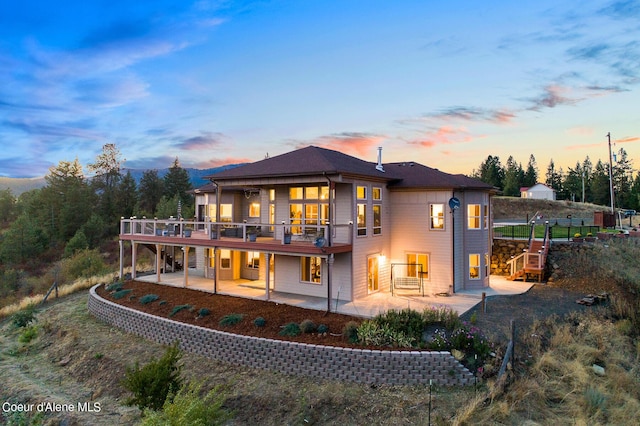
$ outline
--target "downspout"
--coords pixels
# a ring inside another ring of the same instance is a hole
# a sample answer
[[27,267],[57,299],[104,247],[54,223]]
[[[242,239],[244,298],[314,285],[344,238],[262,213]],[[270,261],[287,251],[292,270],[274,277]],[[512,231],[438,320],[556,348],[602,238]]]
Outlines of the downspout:
[[[220,230],[218,225],[220,214],[220,188],[217,182],[212,180],[212,182],[215,186],[216,190],[216,207],[215,212],[216,216],[215,227],[217,237],[220,238]],[[218,254],[219,250],[215,245],[213,249],[214,253],[214,289],[213,293],[217,295],[218,271],[219,258]]]
[[[332,215],[333,211],[332,207],[333,203],[333,192],[335,185],[333,181],[327,176],[326,172],[323,172],[323,175],[327,181],[329,186],[329,201],[328,212],[327,243],[328,247],[332,247],[332,222],[333,224]],[[331,299],[332,291],[331,293],[332,281],[332,267],[334,259],[334,255],[331,253],[327,259],[327,313],[331,312]]]

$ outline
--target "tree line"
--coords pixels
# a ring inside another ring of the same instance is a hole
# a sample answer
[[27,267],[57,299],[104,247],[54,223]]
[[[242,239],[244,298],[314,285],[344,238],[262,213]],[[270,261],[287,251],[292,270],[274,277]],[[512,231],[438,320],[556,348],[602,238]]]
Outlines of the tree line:
[[119,234],[120,218],[133,216],[162,217],[177,216],[179,203],[183,217],[193,217],[194,201],[190,191],[192,187],[187,170],[181,167],[177,157],[163,178],[159,177],[157,170],[146,170],[138,185],[130,172],[123,174],[121,153],[115,144],[106,144],[93,163],[86,165],[91,177],[86,176],[79,161],[60,161],[58,165],[49,169],[44,187],[26,192],[15,198],[10,189],[0,191],[0,274],[6,269],[28,264],[32,266],[40,261],[56,261],[62,256],[69,256],[79,250],[96,248]]
[[[557,199],[591,203],[606,206],[611,205],[609,169],[609,164],[598,160],[594,166],[588,155],[582,162],[578,161],[565,172],[562,167],[557,167],[552,158],[546,169],[545,177],[540,177],[535,157],[531,154],[525,169],[511,155],[507,160],[506,165],[502,165],[498,156],[489,155],[471,175],[499,189],[504,196],[520,197],[520,188],[527,188],[539,183],[543,183],[556,190]],[[640,210],[640,173],[633,174],[632,162],[622,147],[613,157],[612,178],[615,206],[620,208]]]

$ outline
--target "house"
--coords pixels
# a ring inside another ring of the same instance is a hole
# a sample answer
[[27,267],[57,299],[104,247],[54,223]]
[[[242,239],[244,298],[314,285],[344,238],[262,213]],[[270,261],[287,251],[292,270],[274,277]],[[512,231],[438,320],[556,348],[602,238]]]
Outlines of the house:
[[552,200],[556,200],[556,192],[553,188],[541,183],[537,183],[531,187],[524,187],[520,188],[521,198],[539,199]]
[[[453,175],[413,162],[382,163],[380,147],[377,162],[370,162],[332,150],[311,146],[220,172],[208,177],[211,183],[196,190],[196,220],[192,222],[137,219],[123,219],[120,238],[122,260],[124,240],[132,243],[133,273],[135,278],[137,246],[144,245],[156,252],[156,272],[160,282],[160,274],[170,266],[167,262],[171,254],[184,252],[184,264],[189,264],[189,253],[195,253],[195,269],[184,268],[186,286],[189,274],[198,273],[213,281],[214,292],[220,282],[244,284],[248,280],[264,289],[267,300],[270,290],[292,294],[326,298],[329,307],[331,300],[354,301],[377,292],[409,291],[419,294],[436,294],[488,287],[492,229],[491,202],[494,188],[478,180],[461,175]],[[192,232],[185,238],[184,228]]]

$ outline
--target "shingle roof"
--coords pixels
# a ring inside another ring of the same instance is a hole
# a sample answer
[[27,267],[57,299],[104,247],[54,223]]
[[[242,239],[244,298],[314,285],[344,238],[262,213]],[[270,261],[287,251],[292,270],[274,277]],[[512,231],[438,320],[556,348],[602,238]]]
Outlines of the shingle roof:
[[218,181],[241,178],[245,179],[271,177],[334,174],[347,174],[359,176],[366,178],[375,178],[386,180],[391,188],[457,189],[461,188],[487,190],[493,190],[492,186],[481,181],[459,174],[453,175],[413,162],[388,163],[383,164],[384,172],[377,170],[375,162],[368,162],[340,152],[314,146],[310,146],[252,163],[219,172],[206,178]]

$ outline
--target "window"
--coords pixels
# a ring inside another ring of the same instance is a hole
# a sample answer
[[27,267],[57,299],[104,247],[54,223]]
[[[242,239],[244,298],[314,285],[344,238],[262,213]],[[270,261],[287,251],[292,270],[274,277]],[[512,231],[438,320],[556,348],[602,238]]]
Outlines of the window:
[[484,229],[489,229],[489,204],[485,205],[483,210],[484,212],[483,217]]
[[470,254],[469,257],[469,277],[471,280],[475,280],[480,279],[480,254]]
[[305,188],[305,199],[313,199],[317,200],[319,195],[318,194],[318,187],[309,187]]
[[420,274],[423,279],[429,279],[429,255],[424,253],[408,253],[406,258],[407,266],[407,276],[410,277],[420,278]]
[[444,230],[444,204],[430,204],[430,229],[435,230]]
[[[294,225],[295,224],[302,224],[303,210],[303,204],[290,204],[290,224]],[[297,226],[295,227],[291,226],[291,232],[295,234],[300,234],[302,231],[301,227]]]
[[318,204],[314,203],[315,204],[305,204],[305,224],[312,225],[317,225],[318,223]]
[[269,200],[270,202],[274,202],[275,200],[275,189],[269,189]]
[[356,189],[356,195],[357,199],[364,200],[368,199],[367,198],[367,187],[365,186],[357,186]]
[[321,282],[321,257],[301,257],[301,275],[300,279],[302,282],[319,283]]
[[320,199],[323,200],[328,200],[329,196],[329,187],[327,186],[324,186],[320,187]]
[[357,204],[357,236],[367,236],[367,223],[366,210],[367,204]]
[[233,218],[233,205],[231,204],[221,204],[220,207],[220,221],[223,222],[232,222]]
[[480,214],[481,210],[479,204],[469,204],[467,207],[467,211],[468,229],[480,229],[481,225],[481,218]]
[[373,206],[373,234],[376,235],[380,235],[381,233],[381,205],[377,204]]
[[246,255],[247,263],[246,267],[252,269],[258,269],[259,267],[260,253],[258,252],[247,252]]
[[260,216],[260,203],[254,202],[249,205],[249,217],[254,218],[259,218]]
[[231,251],[227,249],[220,249],[220,268],[223,269],[230,269],[231,267]]
[[488,277],[490,274],[490,257],[488,253],[486,253],[484,254],[485,266],[485,277]]
[[293,187],[289,189],[289,198],[293,200],[298,200],[303,199],[303,188],[301,187]]
[[375,201],[381,201],[382,199],[382,188],[378,187],[373,187],[372,190],[372,199]]

